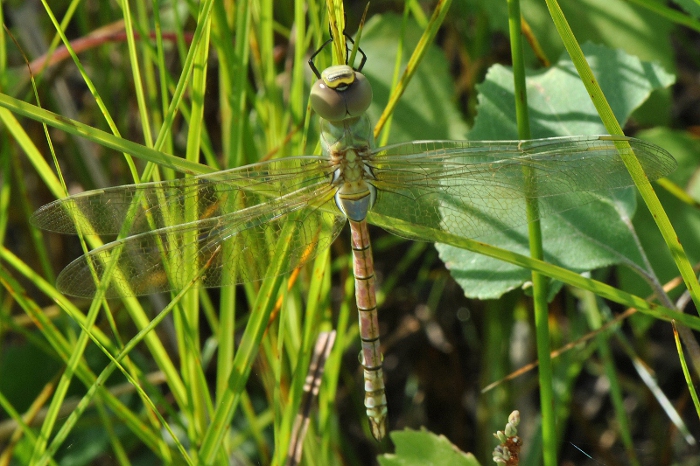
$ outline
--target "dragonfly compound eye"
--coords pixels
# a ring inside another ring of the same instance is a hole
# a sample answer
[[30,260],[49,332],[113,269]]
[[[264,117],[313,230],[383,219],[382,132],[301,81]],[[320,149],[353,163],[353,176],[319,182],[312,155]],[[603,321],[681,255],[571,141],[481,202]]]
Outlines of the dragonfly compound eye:
[[365,76],[346,65],[331,66],[322,72],[322,78],[313,85],[311,92],[311,104],[314,110],[323,118],[329,121],[339,121],[360,116],[366,111],[372,100],[372,91],[371,86]]

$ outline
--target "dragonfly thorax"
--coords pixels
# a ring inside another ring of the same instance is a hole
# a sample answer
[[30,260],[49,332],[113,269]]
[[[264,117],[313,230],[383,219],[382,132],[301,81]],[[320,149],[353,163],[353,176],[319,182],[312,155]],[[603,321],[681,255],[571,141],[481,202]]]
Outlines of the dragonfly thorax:
[[368,181],[374,178],[370,168],[365,161],[365,155],[369,154],[369,150],[359,154],[353,147],[340,153],[331,153],[331,163],[337,167],[333,174],[332,183],[338,187],[335,197],[336,206],[350,219],[358,222],[364,220],[376,199],[376,188]]

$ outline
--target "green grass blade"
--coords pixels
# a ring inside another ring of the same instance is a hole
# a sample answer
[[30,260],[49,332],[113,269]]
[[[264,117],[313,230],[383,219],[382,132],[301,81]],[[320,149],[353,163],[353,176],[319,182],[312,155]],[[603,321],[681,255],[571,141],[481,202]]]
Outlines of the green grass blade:
[[133,338],[125,346],[115,357],[110,351],[103,347],[97,339],[93,337],[91,332],[86,332],[97,346],[110,358],[111,362],[102,372],[57,433],[52,441],[51,447],[47,451],[45,456],[41,459],[40,463],[47,460],[55,454],[57,449],[66,437],[88,405],[98,388],[103,386],[113,371],[118,368],[137,391],[145,403],[158,418],[161,424],[168,432],[182,455],[183,459],[189,464],[193,463],[177,436],[172,430],[167,422],[160,413],[158,408],[143,390],[139,381],[133,378],[129,372],[122,366],[121,362],[137,344],[141,343],[180,302],[200,276],[205,273],[208,264],[204,264],[200,271],[191,282],[187,284],[159,314]]
[[684,377],[690,393],[698,417],[700,420],[700,400],[696,391],[694,382],[690,373],[684,354],[681,342],[675,320],[672,322],[675,342]]
[[74,135],[83,137],[102,146],[122,152],[128,153],[136,157],[182,173],[196,174],[213,173],[215,169],[198,163],[194,163],[172,155],[148,148],[142,145],[113,135],[80,122],[62,116],[14,98],[5,94],[0,94],[0,106],[10,111]]
[[[675,231],[668,217],[636,157],[621,152],[621,157],[654,219],[689,291],[698,312],[700,314],[700,285]],[[612,136],[624,134],[594,75],[563,13],[556,0],[546,0],[547,5],[555,26],[590,96],[606,128]],[[623,142],[620,147],[626,148]]]
[[[118,128],[93,82],[89,76],[71,45],[63,30],[63,25],[59,24],[46,0],[41,0],[47,13],[68,52],[73,60],[87,86],[113,134],[118,137],[120,136]],[[138,174],[132,159],[125,153],[127,162],[135,181],[138,181]]]
[[[73,350],[73,344],[64,338],[53,323],[35,303],[27,298],[25,292],[15,280],[8,274],[4,268],[0,266],[0,281],[13,296],[26,313],[39,323],[39,328],[43,329],[43,334],[62,360],[68,361]],[[98,395],[148,447],[155,448],[158,444],[159,435],[142,422],[132,411],[125,406],[102,385],[98,385]],[[94,385],[96,378],[89,369],[85,361],[81,361],[76,370],[76,374],[86,387]],[[80,323],[86,320],[78,318],[80,314],[77,309],[73,308],[72,304],[59,295],[58,301],[71,318]],[[17,268],[21,272],[28,270],[19,260],[4,249],[0,249],[0,257]],[[110,351],[117,351],[109,346],[109,340],[97,329],[93,329],[91,336],[102,345],[105,341]],[[41,283],[40,277],[35,277],[38,284],[48,288],[49,284]]]
[[[181,350],[183,382],[188,391],[188,398],[191,403],[187,412],[191,416],[189,420],[190,438],[199,439],[205,430],[211,413],[206,408],[212,405],[202,368],[199,320],[199,306],[198,293],[194,290],[184,296],[182,303],[180,317],[175,321],[179,338],[178,346]],[[202,39],[197,45],[194,55],[192,79],[190,90],[192,97],[191,116],[187,140],[186,159],[194,163],[199,159],[203,131],[204,97],[206,91],[207,63],[209,56],[211,23],[209,15],[199,22],[198,27],[202,27]],[[202,265],[197,263],[196,240],[197,232],[193,231],[186,242],[189,246],[184,255],[192,260],[185,260],[183,266],[188,276],[194,276],[193,272]],[[198,221],[198,198],[190,197],[185,201],[186,222]]]
[[406,68],[397,85],[394,89],[386,106],[375,126],[373,133],[376,140],[384,127],[388,118],[393,112],[399,100],[403,94],[417,68],[429,46],[433,41],[437,32],[443,21],[451,4],[451,0],[440,0],[436,6],[427,28],[426,28],[408,62]]
[[622,333],[616,333],[616,338],[632,362],[634,367],[640,378],[654,397],[656,401],[663,410],[668,418],[673,424],[685,441],[690,445],[698,444],[688,426],[681,416],[676,407],[664,392],[656,375],[647,365],[645,361],[637,355],[634,347]]

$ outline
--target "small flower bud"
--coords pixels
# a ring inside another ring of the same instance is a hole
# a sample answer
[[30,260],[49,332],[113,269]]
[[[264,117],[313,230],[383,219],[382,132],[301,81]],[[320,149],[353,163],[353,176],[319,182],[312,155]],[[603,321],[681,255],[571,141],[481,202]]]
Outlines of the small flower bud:
[[508,436],[502,431],[498,430],[494,435],[501,443],[505,443],[507,439]]
[[508,419],[509,423],[513,424],[514,426],[518,426],[520,421],[520,414],[518,410],[514,410],[510,415]]

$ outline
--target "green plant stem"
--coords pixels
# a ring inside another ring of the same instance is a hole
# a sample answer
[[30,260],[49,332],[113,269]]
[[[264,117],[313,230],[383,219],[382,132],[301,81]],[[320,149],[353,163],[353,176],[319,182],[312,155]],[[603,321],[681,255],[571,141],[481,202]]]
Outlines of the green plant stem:
[[[636,157],[621,151],[621,157],[657,225],[676,264],[698,312],[700,314],[700,285],[675,231],[668,217]],[[624,134],[591,69],[557,1],[553,0],[546,0],[554,24],[593,102],[607,131],[612,135],[620,135]],[[624,142],[620,148],[625,148]]]
[[[664,307],[618,289],[599,281],[584,277],[580,274],[559,266],[503,249],[436,229],[415,224],[392,217],[391,222],[396,229],[404,229],[417,236],[429,237],[438,242],[481,254],[525,268],[539,272],[544,275],[582,289],[591,291],[601,297],[626,306],[635,308],[643,313],[669,322],[674,319],[693,329],[700,330],[700,318]],[[375,212],[373,216],[384,222],[389,220]]]
[[519,0],[508,0],[509,30],[514,80],[514,91],[516,118],[519,140],[531,139],[531,135],[527,99],[527,93],[521,30],[521,15],[520,11]]
[[[219,79],[221,92],[220,109],[222,128],[222,165],[224,169],[244,165],[243,142],[245,125],[243,121],[246,114],[246,93],[247,73],[243,71],[247,69],[249,61],[249,47],[247,41],[233,39],[237,37],[248,37],[250,33],[252,2],[239,2],[235,4],[225,4],[225,2],[215,2],[212,20],[214,30],[221,39],[217,52],[219,56]],[[221,288],[219,308],[220,323],[218,337],[217,363],[215,401],[216,407],[227,396],[229,376],[232,372],[235,352],[235,339],[230,337],[235,334],[237,310],[237,286]],[[235,242],[224,245],[222,252],[225,261],[231,261],[236,253]],[[235,283],[235,271],[225,267],[223,279]],[[231,210],[237,208],[233,200],[226,200]]]
[[[538,272],[532,270],[533,300],[539,368],[538,373],[540,385],[540,403],[542,419],[543,455],[545,466],[557,466],[556,454],[556,427],[554,407],[553,373],[550,356],[551,350],[548,320],[547,285],[548,280]],[[531,139],[527,100],[527,93],[521,31],[521,17],[519,0],[508,0],[509,29],[513,67],[516,117],[519,140]],[[537,179],[531,167],[523,167],[523,175],[526,181],[526,190],[532,194],[527,197],[526,205],[528,222],[528,234],[531,258],[542,260],[544,255],[537,197]]]

